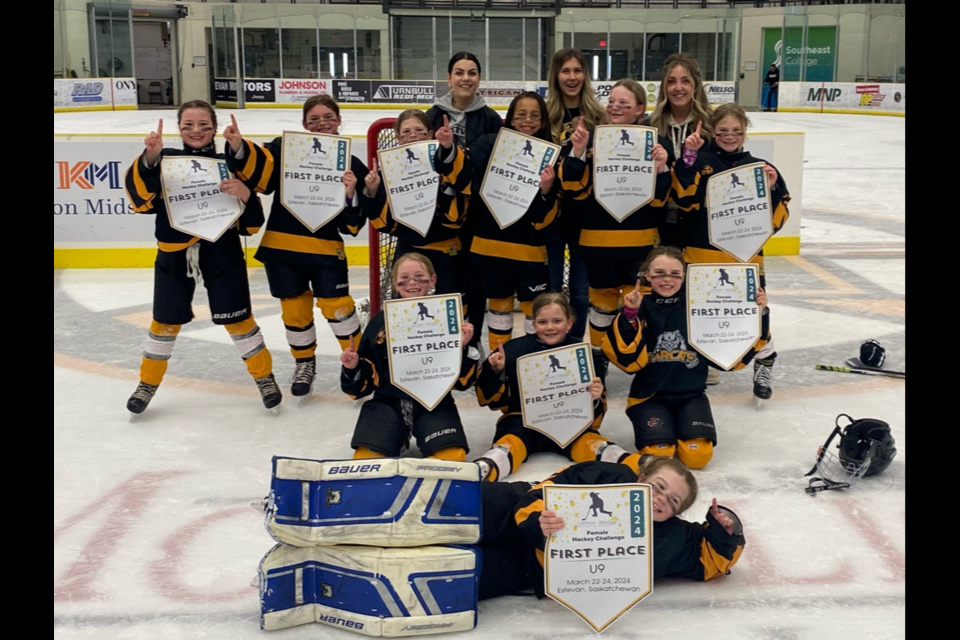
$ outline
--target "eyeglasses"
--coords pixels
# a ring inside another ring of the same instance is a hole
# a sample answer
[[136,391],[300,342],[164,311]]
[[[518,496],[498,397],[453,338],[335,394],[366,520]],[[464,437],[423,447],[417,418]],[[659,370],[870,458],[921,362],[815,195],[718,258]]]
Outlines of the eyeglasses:
[[514,114],[513,120],[516,122],[529,121],[536,123],[541,122],[541,115],[535,112],[533,113],[518,113]]
[[740,130],[728,131],[724,130],[720,130],[715,132],[715,136],[718,138],[726,137],[727,138],[740,138],[744,136],[744,132]]

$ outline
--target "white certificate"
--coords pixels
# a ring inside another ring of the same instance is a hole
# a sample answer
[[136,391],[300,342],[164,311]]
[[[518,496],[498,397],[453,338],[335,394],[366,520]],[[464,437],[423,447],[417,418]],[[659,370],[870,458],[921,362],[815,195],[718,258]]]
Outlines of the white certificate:
[[548,539],[544,553],[545,592],[577,614],[599,633],[653,591],[653,548],[650,486],[644,484],[595,485],[548,485],[544,486],[544,503],[546,508],[557,513],[564,521],[564,527]]
[[351,142],[349,138],[311,133],[286,131],[283,135],[282,150],[282,169],[280,195],[282,204],[311,231],[315,231],[335,218],[345,208],[345,188],[343,182],[343,174],[350,166]]
[[434,168],[434,155],[439,145],[437,141],[431,140],[378,151],[379,165],[392,214],[396,221],[418,232],[422,236],[426,237],[434,218],[441,177]]
[[596,127],[594,136],[593,159],[594,194],[598,202],[616,219],[621,222],[627,217],[654,199],[657,175],[652,153],[657,141],[657,129],[650,127],[635,125],[604,125]]
[[726,252],[741,262],[749,262],[762,248],[765,242],[773,235],[772,208],[766,176],[763,170],[764,163],[753,163],[715,174],[708,179],[706,200],[711,245]]
[[585,342],[539,352],[520,357],[517,361],[517,375],[522,404],[522,413],[524,425],[549,437],[561,447],[565,447],[590,426],[594,419],[593,402],[588,389],[593,377],[591,350]]
[[534,199],[539,196],[540,175],[547,166],[553,164],[558,157],[560,146],[507,129],[502,127],[496,140],[483,181],[480,195],[501,228],[506,228],[521,218],[527,211]]
[[180,231],[213,242],[237,221],[243,210],[243,204],[235,197],[221,192],[219,186],[222,181],[231,177],[225,161],[197,156],[167,156],[162,158],[160,167],[164,198],[171,226]]
[[390,300],[384,301],[386,335],[392,384],[408,394],[430,411],[451,391],[459,376],[462,359],[462,312],[460,294]]
[[756,264],[692,264],[688,266],[687,284],[688,336],[690,346],[722,368],[728,370],[739,362],[761,336],[762,323],[761,310],[757,303],[759,269]]

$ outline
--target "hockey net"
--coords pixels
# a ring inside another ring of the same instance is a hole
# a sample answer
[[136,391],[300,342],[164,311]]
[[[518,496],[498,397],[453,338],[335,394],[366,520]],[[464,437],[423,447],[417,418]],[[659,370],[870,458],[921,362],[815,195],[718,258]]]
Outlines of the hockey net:
[[[369,225],[369,285],[371,314],[377,313],[380,309],[383,300],[390,299],[392,289],[390,281],[390,269],[396,241],[392,236],[380,233]],[[397,145],[394,129],[396,118],[381,118],[370,124],[367,135],[367,166],[372,169],[378,150],[390,148]]]

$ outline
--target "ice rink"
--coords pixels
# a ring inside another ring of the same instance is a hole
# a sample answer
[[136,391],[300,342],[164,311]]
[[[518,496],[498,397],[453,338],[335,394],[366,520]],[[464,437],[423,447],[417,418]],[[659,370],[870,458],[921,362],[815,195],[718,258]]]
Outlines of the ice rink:
[[[888,367],[905,370],[905,118],[845,115],[751,113],[756,131],[805,131],[806,151],[801,255],[766,259],[773,332],[779,352],[773,398],[757,409],[748,372],[722,374],[722,384],[709,389],[720,438],[712,463],[699,473],[700,498],[685,517],[702,520],[712,496],[738,513],[746,525],[747,549],[730,576],[707,583],[659,580],[652,594],[603,633],[605,639],[832,639],[905,637],[905,381],[898,379],[815,371],[816,363],[840,365],[869,337],[888,347]],[[279,417],[267,413],[226,332],[210,322],[204,293],[197,293],[196,320],[181,331],[166,379],[146,413],[132,422],[124,404],[137,383],[141,349],[151,316],[152,270],[63,270],[54,272],[55,481],[54,488],[54,632],[56,638],[206,638],[239,640],[261,637],[257,589],[252,585],[259,560],[274,544],[251,506],[268,493],[271,455],[346,459],[359,406],[339,391],[338,347],[323,322],[319,322],[318,379],[311,402],[299,408],[287,391],[293,363],[286,346],[278,302],[270,297],[262,269],[251,269],[254,306],[286,395]],[[900,453],[887,471],[846,490],[807,495],[805,477],[839,413],[886,420],[892,427]],[[594,631],[558,602],[509,596],[480,603],[478,626],[468,636],[479,640],[588,638]],[[149,133],[160,116],[170,123],[167,146],[178,144],[173,110],[136,112],[55,114],[55,133]],[[612,367],[608,380],[610,407],[601,432],[629,449],[633,433],[624,412],[629,377]],[[472,447],[471,458],[483,452],[492,440],[496,414],[478,406],[472,393],[455,395]],[[244,133],[271,134],[299,127],[299,111],[250,110],[237,113]],[[339,628],[311,625],[269,633],[276,639],[360,637]],[[540,479],[566,463],[559,455],[536,454],[522,468],[516,479]],[[371,121],[398,111],[343,110],[344,133],[362,134]],[[366,267],[351,268],[351,293],[358,299],[367,293]],[[221,128],[231,111],[219,110]]]

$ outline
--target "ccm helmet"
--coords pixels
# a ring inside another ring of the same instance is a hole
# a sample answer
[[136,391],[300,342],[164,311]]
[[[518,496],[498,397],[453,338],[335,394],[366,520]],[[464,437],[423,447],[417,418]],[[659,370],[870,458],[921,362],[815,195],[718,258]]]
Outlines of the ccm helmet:
[[[874,475],[883,471],[890,465],[897,452],[894,439],[888,423],[875,419],[854,419],[846,414],[840,414],[836,419],[835,428],[818,452],[817,460],[813,469],[806,475],[810,476],[817,472],[819,477],[812,478],[806,491],[812,494],[822,490],[848,488],[857,482],[862,477]],[[841,438],[834,448],[838,449],[839,456],[831,450],[831,443],[838,434]],[[845,418],[850,422],[841,429],[840,422],[841,418]]]

